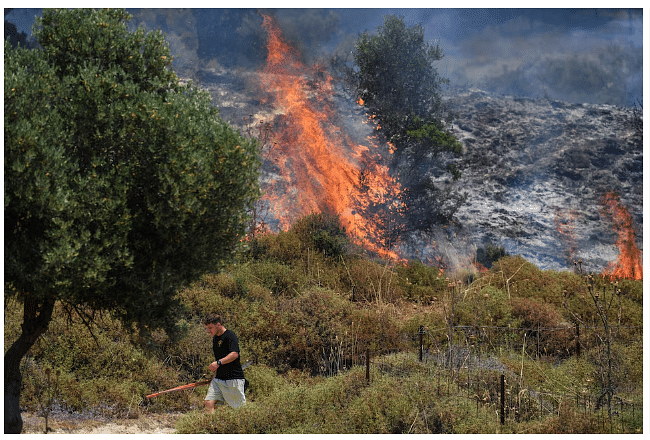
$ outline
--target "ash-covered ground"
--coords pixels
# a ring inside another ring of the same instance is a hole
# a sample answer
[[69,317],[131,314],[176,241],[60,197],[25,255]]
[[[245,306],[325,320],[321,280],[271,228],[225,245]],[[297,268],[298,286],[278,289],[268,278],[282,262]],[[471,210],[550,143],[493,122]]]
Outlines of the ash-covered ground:
[[468,192],[469,198],[458,214],[464,240],[474,243],[490,242],[504,246],[509,253],[521,255],[541,268],[561,270],[571,267],[573,258],[582,260],[590,270],[600,270],[618,257],[618,249],[615,245],[618,236],[613,230],[611,221],[603,213],[601,199],[608,192],[615,191],[632,216],[636,227],[638,247],[642,248],[643,205],[643,150],[640,135],[631,124],[632,110],[609,105],[575,104],[555,101],[492,95],[478,90],[455,90],[447,93],[449,102],[458,116],[454,124],[454,131],[464,146],[464,155],[456,161],[464,176],[457,183]]
[[[571,268],[573,259],[581,259],[589,270],[599,271],[617,259],[616,234],[609,219],[603,214],[601,200],[607,192],[615,191],[634,219],[638,245],[642,250],[643,202],[643,156],[642,139],[631,123],[632,109],[599,104],[576,104],[550,100],[496,95],[480,89],[445,89],[444,96],[455,116],[451,129],[463,145],[463,155],[453,160],[463,174],[460,180],[452,182],[447,174],[431,173],[437,184],[450,185],[468,194],[467,201],[457,213],[457,224],[440,230],[435,239],[435,252],[442,253],[450,264],[465,264],[479,248],[489,244],[503,247],[512,255],[520,255],[542,269],[566,270]],[[257,74],[251,71],[235,71],[221,68],[197,71],[193,81],[208,89],[223,119],[244,130],[262,120],[272,123],[277,111],[260,101]],[[342,128],[360,141],[372,132],[365,123],[366,115],[350,95],[339,91],[335,96]]]

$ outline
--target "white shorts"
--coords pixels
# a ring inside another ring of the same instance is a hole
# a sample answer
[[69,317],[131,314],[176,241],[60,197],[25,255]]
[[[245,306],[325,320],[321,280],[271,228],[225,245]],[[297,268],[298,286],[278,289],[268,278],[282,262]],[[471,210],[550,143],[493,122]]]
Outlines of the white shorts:
[[223,380],[214,378],[210,384],[207,394],[204,400],[209,401],[215,401],[215,404],[220,405],[226,403],[234,409],[246,404],[245,391],[245,379],[241,379]]

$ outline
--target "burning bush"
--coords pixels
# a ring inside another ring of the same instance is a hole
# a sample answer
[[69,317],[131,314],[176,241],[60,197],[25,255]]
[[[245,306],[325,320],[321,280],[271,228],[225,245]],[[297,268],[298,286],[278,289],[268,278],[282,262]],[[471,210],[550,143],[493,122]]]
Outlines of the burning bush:
[[643,278],[642,257],[641,251],[636,244],[636,233],[632,217],[626,207],[622,205],[620,198],[615,192],[608,192],[602,199],[603,209],[603,213],[611,219],[614,230],[618,235],[617,245],[619,249],[619,256],[617,262],[607,269],[606,273],[618,278],[625,279],[641,280]]

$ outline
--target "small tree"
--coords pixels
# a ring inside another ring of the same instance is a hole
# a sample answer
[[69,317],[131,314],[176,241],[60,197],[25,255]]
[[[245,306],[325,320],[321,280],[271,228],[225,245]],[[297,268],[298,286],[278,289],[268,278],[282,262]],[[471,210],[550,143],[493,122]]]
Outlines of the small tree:
[[[401,18],[391,15],[384,17],[384,24],[379,27],[375,35],[365,32],[359,38],[353,53],[355,66],[345,69],[362,104],[377,122],[379,131],[392,144],[391,169],[397,174],[403,190],[400,195],[402,204],[406,207],[401,225],[392,227],[395,234],[414,232],[431,233],[436,225],[449,223],[466,197],[458,192],[434,183],[431,173],[435,169],[440,169],[456,180],[461,176],[454,163],[443,163],[441,154],[446,153],[457,155],[461,153],[461,145],[446,127],[453,117],[442,100],[440,88],[449,81],[440,76],[433,64],[443,57],[442,49],[425,41],[423,26],[407,27]],[[390,242],[397,242],[396,237],[390,237]]]
[[[578,300],[586,307],[592,302],[596,313],[603,325],[603,332],[596,331],[596,336],[605,347],[605,358],[606,364],[602,376],[601,393],[598,399],[597,406],[601,405],[603,401],[606,403],[610,420],[612,416],[612,402],[615,392],[614,380],[612,376],[613,368],[612,364],[614,360],[612,349],[613,338],[612,331],[612,324],[610,321],[610,316],[613,306],[618,306],[617,314],[619,319],[622,313],[621,291],[618,287],[618,282],[612,278],[612,291],[608,298],[607,295],[606,286],[603,285],[601,296],[596,285],[596,276],[591,273],[586,273],[582,266],[582,260],[578,260],[574,265],[577,272],[584,281],[589,297],[584,296]],[[563,305],[571,315],[574,321],[578,324],[585,324],[584,319],[579,312],[575,312],[570,306],[569,299],[575,293],[564,290],[564,295],[565,299]]]
[[14,296],[24,303],[22,333],[5,353],[5,433],[22,431],[19,403],[22,378],[19,367],[21,359],[47,329],[57,300],[81,315],[106,309],[128,323],[138,323],[141,327],[170,325],[177,288],[204,272],[216,269],[218,262],[229,256],[246,230],[246,211],[258,196],[258,158],[256,144],[243,138],[219,118],[207,92],[180,83],[172,68],[169,48],[161,32],[127,31],[127,22],[132,17],[123,10],[45,10],[33,32],[41,49],[14,49],[5,41],[5,91],[4,98],[5,162],[5,296]]

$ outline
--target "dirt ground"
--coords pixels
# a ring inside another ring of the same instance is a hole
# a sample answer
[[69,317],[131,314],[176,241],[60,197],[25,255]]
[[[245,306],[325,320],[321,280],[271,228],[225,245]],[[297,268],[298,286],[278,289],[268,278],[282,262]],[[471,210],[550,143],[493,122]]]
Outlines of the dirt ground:
[[[52,417],[48,418],[48,433],[53,434],[174,434],[176,421],[181,417],[182,413],[152,414],[141,414],[137,418],[127,419],[97,420],[74,420]],[[23,412],[23,433],[32,434],[44,434],[46,426],[45,418]]]

